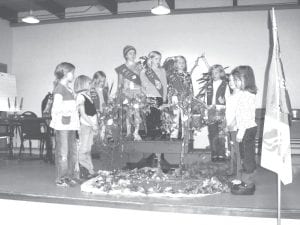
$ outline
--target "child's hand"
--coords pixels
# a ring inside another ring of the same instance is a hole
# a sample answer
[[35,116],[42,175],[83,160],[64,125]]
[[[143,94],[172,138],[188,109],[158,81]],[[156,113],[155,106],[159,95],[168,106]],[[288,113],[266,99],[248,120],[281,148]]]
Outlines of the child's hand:
[[225,99],[220,96],[218,99],[219,102],[223,104],[224,102],[225,104]]
[[242,138],[237,137],[236,140],[238,143],[242,142]]
[[238,132],[236,137],[236,141],[239,143],[243,141],[242,140],[244,135],[242,132]]

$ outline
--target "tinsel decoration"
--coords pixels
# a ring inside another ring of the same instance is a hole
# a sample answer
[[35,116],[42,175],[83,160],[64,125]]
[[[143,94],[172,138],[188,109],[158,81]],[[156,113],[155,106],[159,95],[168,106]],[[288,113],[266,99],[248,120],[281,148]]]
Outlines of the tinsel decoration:
[[[203,194],[212,194],[225,192],[229,192],[229,182],[224,175],[213,173],[204,174],[195,168],[195,164],[188,170],[184,170],[179,173],[175,169],[172,173],[166,174],[162,173],[156,168],[151,168],[147,167],[128,171],[121,170],[107,171],[98,171],[98,176],[82,184],[81,190],[85,192],[89,192],[97,194],[104,194],[131,195],[149,196],[172,197],[192,197],[203,196]],[[217,168],[211,170],[220,172],[220,170],[227,168]]]

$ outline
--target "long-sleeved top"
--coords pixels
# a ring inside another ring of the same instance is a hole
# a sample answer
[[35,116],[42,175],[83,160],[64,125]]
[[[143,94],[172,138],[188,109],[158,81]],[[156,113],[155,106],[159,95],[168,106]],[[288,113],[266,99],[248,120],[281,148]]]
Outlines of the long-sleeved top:
[[255,119],[256,104],[255,103],[256,99],[256,95],[251,93],[247,91],[241,91],[241,94],[240,92],[236,111],[236,122],[237,126],[238,134],[240,137],[244,136],[246,129],[251,128],[257,126]]
[[237,126],[236,115],[239,98],[239,97],[241,93],[239,90],[238,92],[231,94],[227,96],[226,97],[226,109],[225,114],[227,127],[229,130],[230,131],[235,131],[237,130]]
[[58,83],[53,92],[54,97],[53,104],[51,112],[51,116],[52,118],[49,126],[56,130],[79,130],[80,124],[79,119],[79,115],[77,110],[75,98],[73,93],[72,90],[63,85],[59,83]]
[[142,84],[142,89],[145,93],[147,97],[162,97],[164,101],[166,100],[167,96],[167,82],[166,73],[164,69],[162,68],[153,68],[153,70],[156,74],[160,80],[163,90],[163,96],[161,96],[159,92],[156,88],[147,77],[146,74],[146,70],[142,70],[140,74],[140,76]]

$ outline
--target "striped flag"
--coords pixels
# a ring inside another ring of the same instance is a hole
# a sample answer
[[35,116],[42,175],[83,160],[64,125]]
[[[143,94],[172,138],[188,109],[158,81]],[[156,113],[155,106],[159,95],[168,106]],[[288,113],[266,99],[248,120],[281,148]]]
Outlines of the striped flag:
[[264,125],[261,162],[261,166],[278,174],[279,177],[283,184],[288,184],[292,182],[292,168],[291,159],[290,136],[289,115],[291,111],[289,99],[285,83],[284,73],[282,63],[280,56],[280,50],[275,13],[273,8],[272,13],[272,25],[273,43],[272,58],[269,72],[266,103],[266,111]]

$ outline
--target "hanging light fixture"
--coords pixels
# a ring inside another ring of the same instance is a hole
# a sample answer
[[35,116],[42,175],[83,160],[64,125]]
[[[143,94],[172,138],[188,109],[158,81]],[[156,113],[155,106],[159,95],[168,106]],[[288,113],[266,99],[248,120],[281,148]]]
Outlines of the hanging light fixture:
[[30,10],[29,15],[25,17],[22,18],[22,22],[32,24],[36,24],[40,22],[40,21],[37,17],[33,16],[32,10]]
[[151,13],[155,15],[166,15],[170,13],[171,11],[169,7],[167,5],[163,4],[163,1],[162,0],[158,0],[158,5],[154,7],[151,9]]

